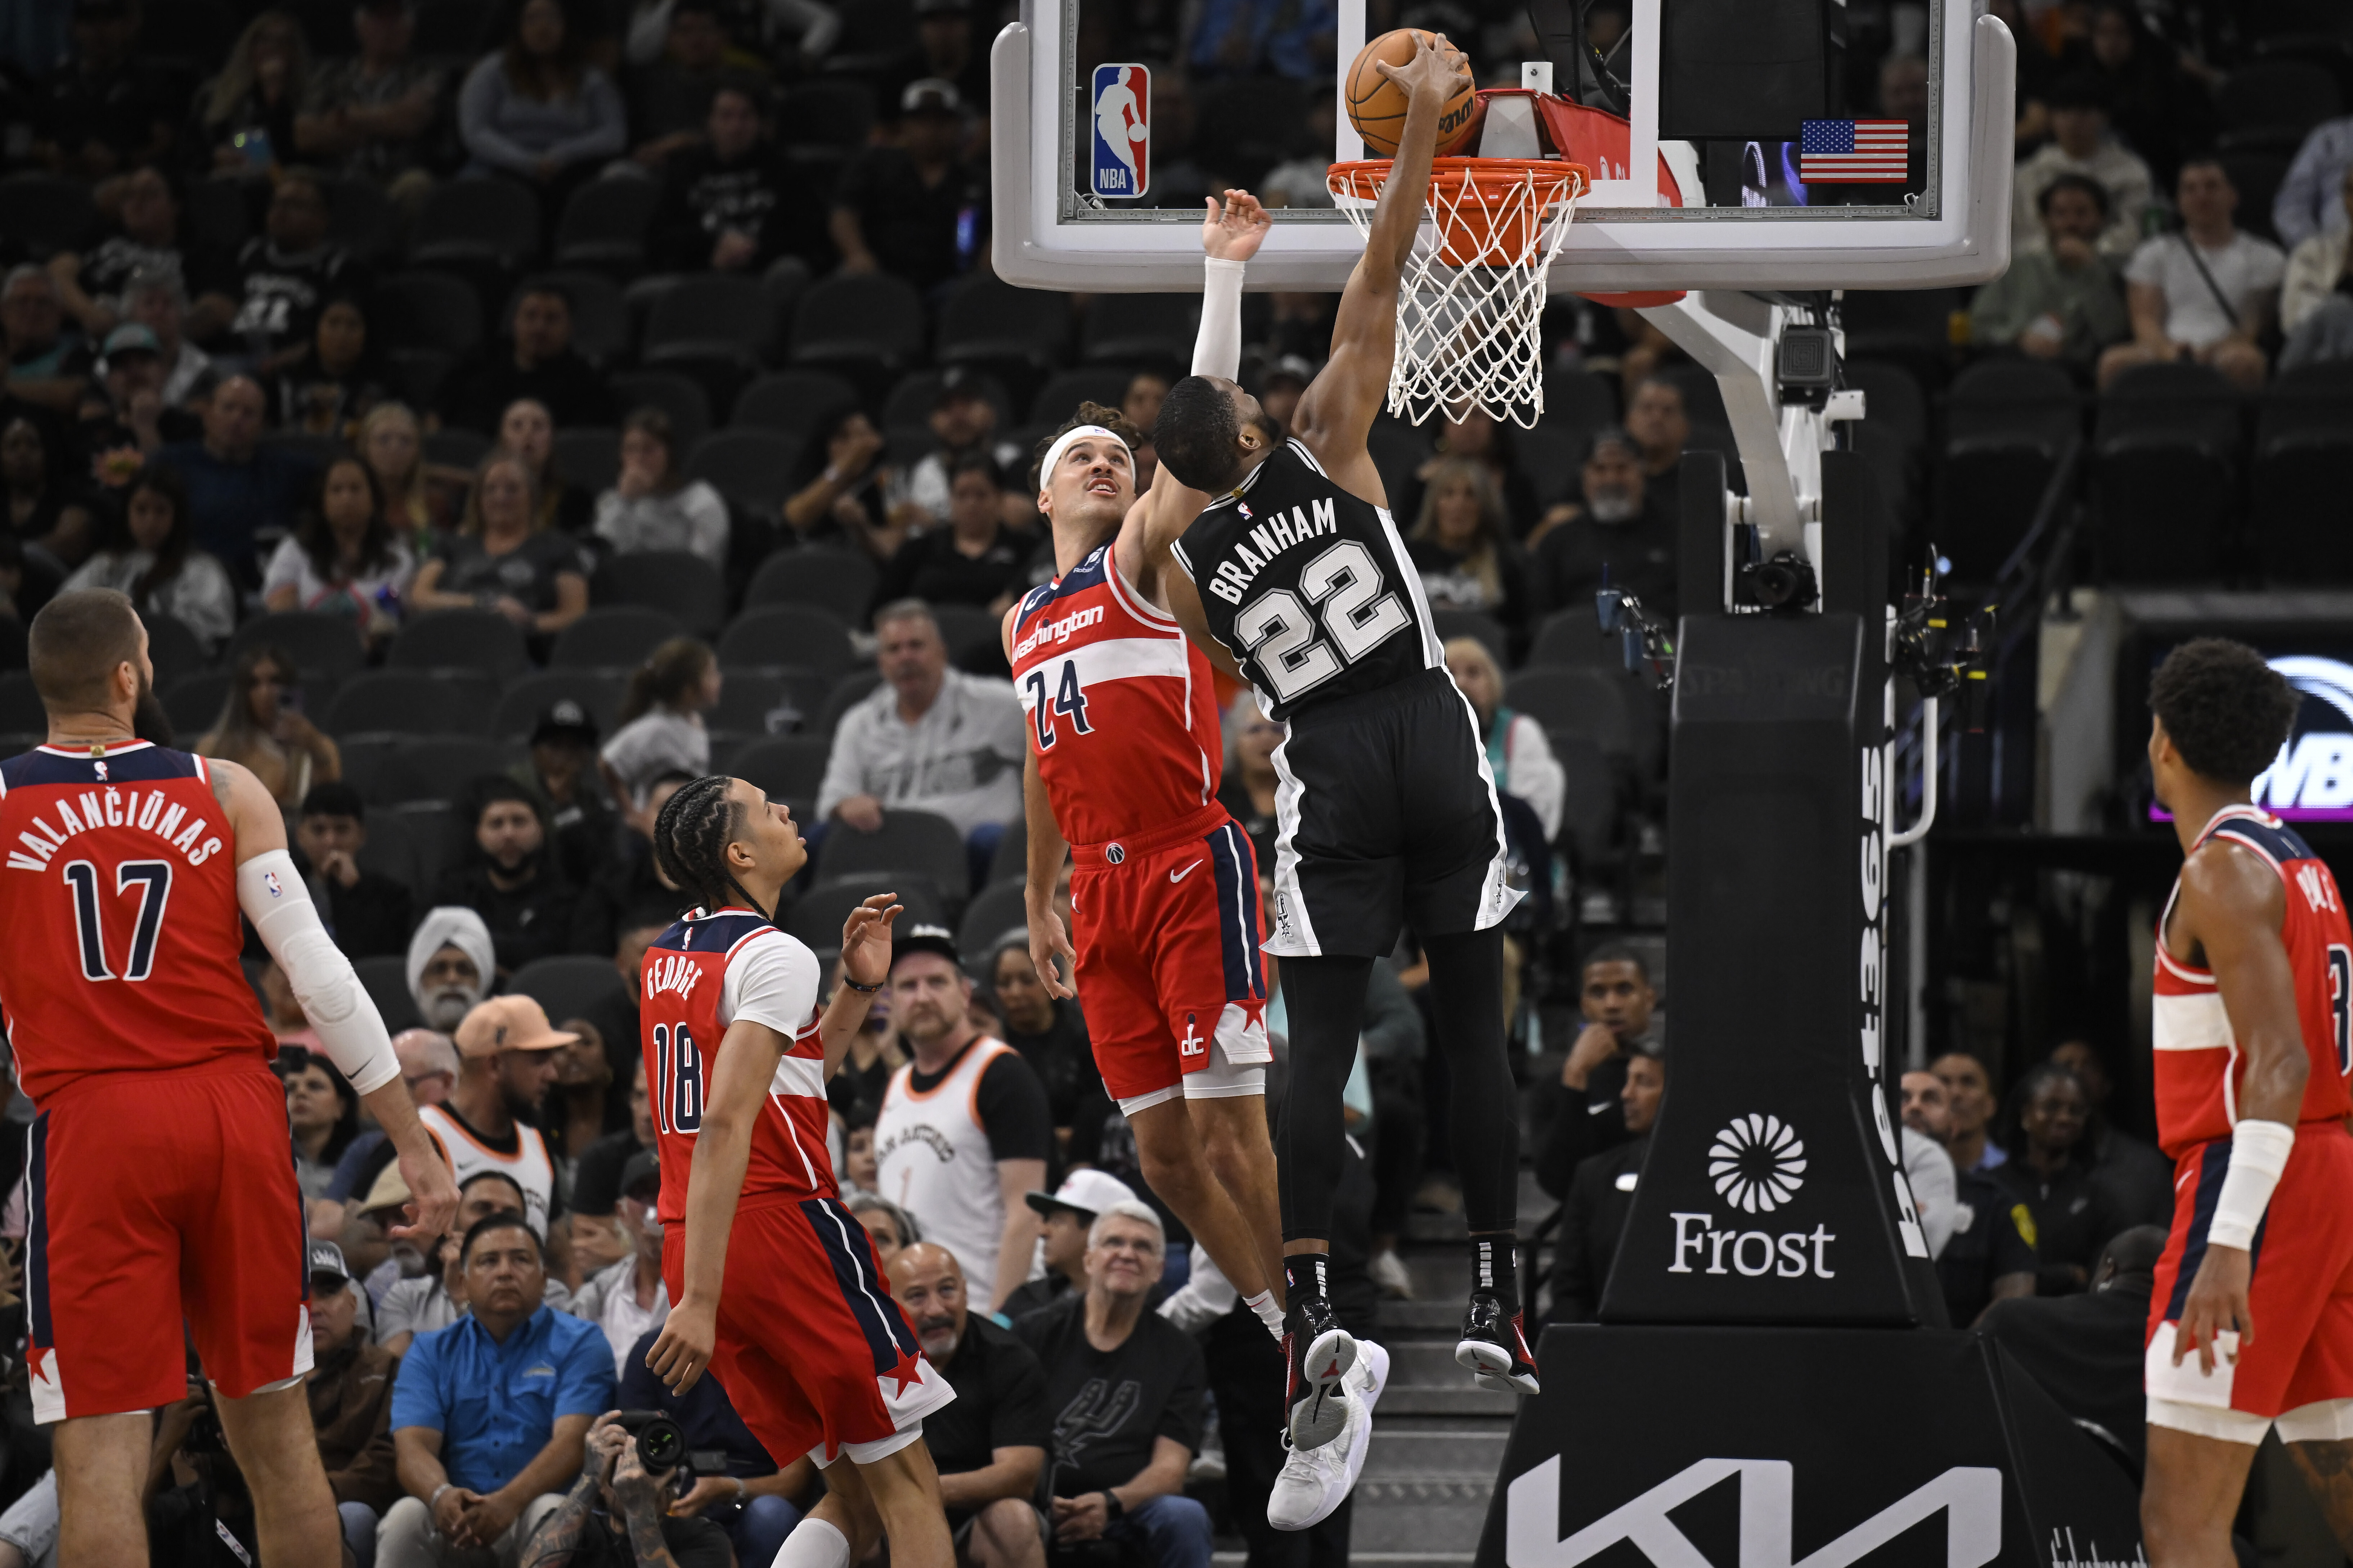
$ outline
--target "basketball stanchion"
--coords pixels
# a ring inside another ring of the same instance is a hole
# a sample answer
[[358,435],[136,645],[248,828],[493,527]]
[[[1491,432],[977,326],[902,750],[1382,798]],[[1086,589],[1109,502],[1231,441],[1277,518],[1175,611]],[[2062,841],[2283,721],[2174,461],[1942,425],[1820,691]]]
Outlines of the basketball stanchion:
[[[1426,202],[1435,231],[1419,234],[1401,279],[1396,348],[1388,394],[1388,411],[1419,426],[1435,413],[1452,416],[1475,405],[1495,419],[1532,428],[1543,410],[1543,356],[1539,331],[1546,297],[1546,272],[1560,251],[1579,199],[1591,185],[1586,166],[1560,160],[1442,157],[1433,160]],[[1394,164],[1389,158],[1335,163],[1327,179],[1335,204],[1363,235]]]

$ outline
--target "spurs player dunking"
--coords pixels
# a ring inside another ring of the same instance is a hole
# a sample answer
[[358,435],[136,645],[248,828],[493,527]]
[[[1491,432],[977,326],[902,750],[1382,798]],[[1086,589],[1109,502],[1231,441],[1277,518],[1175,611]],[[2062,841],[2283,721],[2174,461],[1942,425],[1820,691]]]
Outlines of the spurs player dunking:
[[2353,1064],[2353,932],[2331,870],[2286,825],[2251,804],[2250,782],[2281,753],[2300,699],[2253,648],[2203,638],[2175,649],[2152,679],[2149,756],[2158,799],[2172,812],[2186,861],[2158,924],[2153,1017],[2154,1076],[2160,1144],[2178,1163],[2174,1223],[2153,1284],[2145,1372],[2148,1426],[2142,1522],[2150,1568],[2210,1568],[2232,1562],[2230,1531],[2256,1447],[2274,1427],[2343,1542],[2353,1535],[2353,1141],[2347,1076]]
[[1421,220],[1439,110],[1468,75],[1462,55],[1426,33],[1407,66],[1378,68],[1411,94],[1398,153],[1338,308],[1330,358],[1296,405],[1292,440],[1275,441],[1255,400],[1229,379],[1192,376],[1170,389],[1154,434],[1162,471],[1219,499],[1191,518],[1156,510],[1154,545],[1171,551],[1170,605],[1199,647],[1255,686],[1262,708],[1288,729],[1272,759],[1280,774],[1273,937],[1292,1026],[1293,1080],[1279,1153],[1293,1353],[1293,1440],[1305,1446],[1321,1436],[1305,1416],[1324,1393],[1314,1380],[1355,1352],[1333,1317],[1323,1283],[1333,1194],[1343,1151],[1342,1091],[1356,1053],[1370,966],[1409,924],[1428,956],[1438,1038],[1454,1075],[1451,1125],[1474,1252],[1474,1287],[1456,1359],[1495,1385],[1534,1393],[1536,1372],[1522,1335],[1512,1258],[1518,1144],[1502,1011],[1503,921],[1519,896],[1506,886],[1502,818],[1473,713],[1445,670],[1441,645],[1366,443],[1391,374],[1400,274]]

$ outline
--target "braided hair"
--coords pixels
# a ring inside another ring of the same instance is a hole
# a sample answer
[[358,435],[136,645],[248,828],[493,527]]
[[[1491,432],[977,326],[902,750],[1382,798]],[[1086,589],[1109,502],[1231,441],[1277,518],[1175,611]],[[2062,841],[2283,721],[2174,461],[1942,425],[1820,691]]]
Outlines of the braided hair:
[[737,898],[773,919],[773,911],[764,910],[726,867],[725,851],[739,833],[740,809],[727,795],[731,779],[724,775],[703,775],[678,787],[657,817],[653,844],[657,868],[700,908],[716,909]]

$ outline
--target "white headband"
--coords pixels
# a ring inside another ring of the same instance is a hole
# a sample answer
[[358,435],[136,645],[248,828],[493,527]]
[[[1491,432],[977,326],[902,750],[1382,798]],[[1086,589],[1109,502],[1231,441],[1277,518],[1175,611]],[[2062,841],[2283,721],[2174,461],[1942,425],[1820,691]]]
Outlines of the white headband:
[[1104,437],[1118,443],[1129,455],[1133,468],[1134,454],[1123,438],[1106,427],[1095,425],[1083,425],[1070,430],[1058,438],[1049,449],[1039,468],[1040,489],[1050,489],[1052,475],[1068,448],[1075,442],[1092,437]]

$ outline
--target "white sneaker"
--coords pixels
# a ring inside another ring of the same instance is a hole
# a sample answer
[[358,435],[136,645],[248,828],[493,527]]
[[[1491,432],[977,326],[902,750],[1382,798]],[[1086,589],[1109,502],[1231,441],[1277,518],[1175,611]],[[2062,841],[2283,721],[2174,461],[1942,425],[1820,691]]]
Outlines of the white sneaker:
[[1383,1250],[1373,1255],[1366,1266],[1367,1276],[1384,1296],[1396,1300],[1412,1300],[1414,1295],[1410,1275],[1395,1250]]
[[[1292,1448],[1270,1493],[1268,1522],[1278,1530],[1296,1531],[1324,1521],[1346,1499],[1362,1470],[1371,1435],[1370,1395],[1345,1399],[1345,1425],[1340,1436],[1313,1449]],[[1385,1352],[1379,1357],[1385,1375],[1387,1357]]]
[[1383,1392],[1391,1364],[1390,1353],[1378,1342],[1367,1340],[1356,1342],[1357,1360],[1348,1380],[1351,1392],[1360,1399],[1368,1415]]
[[1323,1447],[1337,1439],[1345,1430],[1345,1408],[1356,1403],[1347,1396],[1359,1347],[1354,1338],[1335,1323],[1316,1334],[1303,1356],[1298,1375],[1304,1390],[1290,1406],[1286,1426],[1287,1438],[1294,1448],[1310,1449]]

